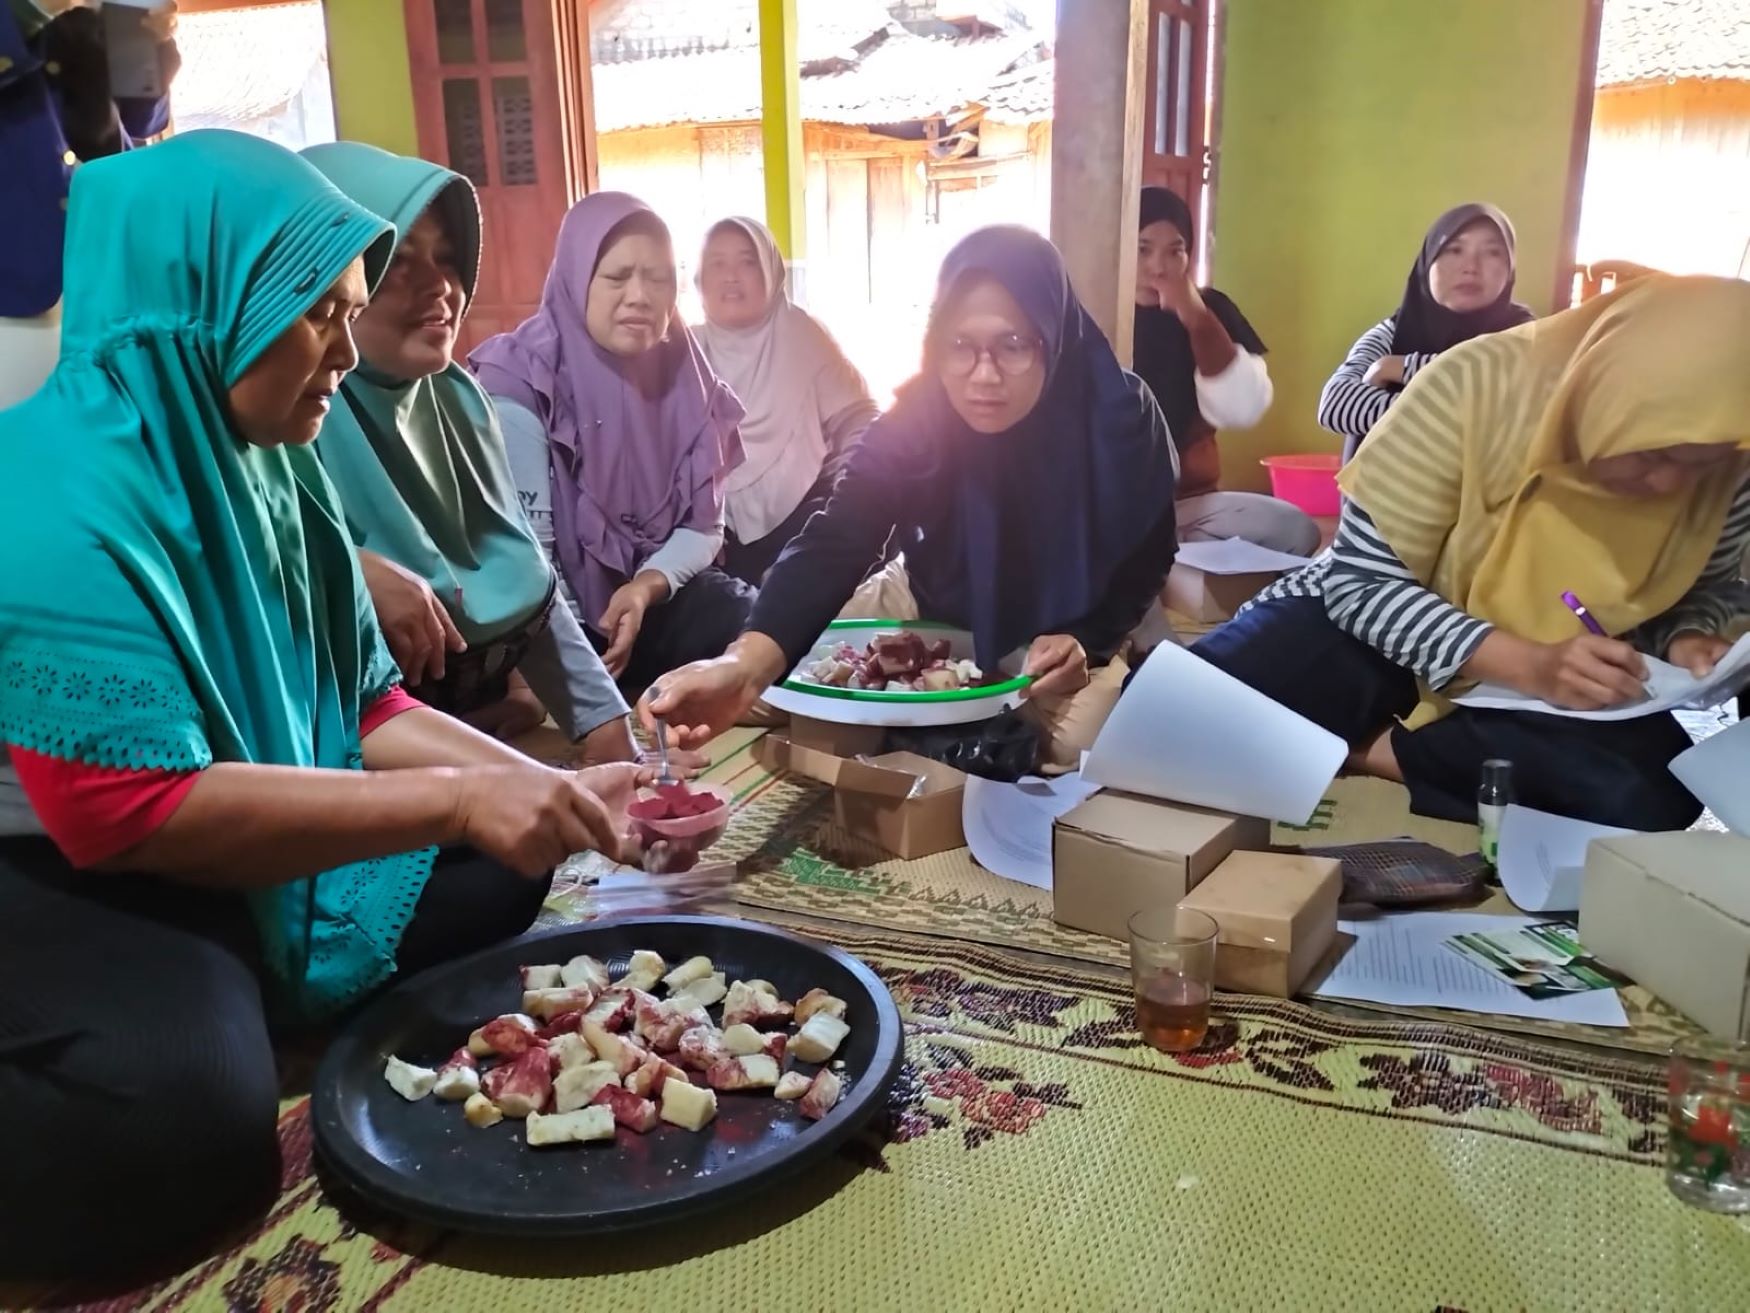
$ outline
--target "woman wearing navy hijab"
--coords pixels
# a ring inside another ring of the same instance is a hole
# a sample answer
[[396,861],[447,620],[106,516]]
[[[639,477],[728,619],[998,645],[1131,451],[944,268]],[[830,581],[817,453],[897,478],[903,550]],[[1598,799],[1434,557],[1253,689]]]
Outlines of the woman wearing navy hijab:
[[[939,621],[971,630],[981,667],[1030,673],[1029,705],[1049,732],[1048,766],[1069,764],[1091,742],[1116,698],[1125,668],[1115,657],[1161,587],[1175,551],[1173,443],[1159,408],[1143,383],[1121,367],[1103,335],[1074,295],[1060,255],[1044,238],[1020,227],[983,228],[956,245],[943,264],[919,374],[900,389],[893,408],[870,428],[830,501],[773,566],[744,633],[723,656],[692,664],[662,679],[645,713],[666,718],[680,743],[697,745],[731,724],[807,653],[836,614]],[[891,537],[905,559],[863,583]]]

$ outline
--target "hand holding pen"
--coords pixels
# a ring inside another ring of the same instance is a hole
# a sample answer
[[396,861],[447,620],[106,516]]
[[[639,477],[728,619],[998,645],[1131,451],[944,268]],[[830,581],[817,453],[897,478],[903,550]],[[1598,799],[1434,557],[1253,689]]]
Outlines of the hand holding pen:
[[1645,699],[1646,664],[1640,653],[1628,642],[1610,637],[1598,620],[1572,591],[1562,593],[1561,601],[1577,617],[1587,632],[1556,644],[1543,644],[1535,662],[1537,672],[1533,682],[1544,701],[1572,710],[1601,710]]

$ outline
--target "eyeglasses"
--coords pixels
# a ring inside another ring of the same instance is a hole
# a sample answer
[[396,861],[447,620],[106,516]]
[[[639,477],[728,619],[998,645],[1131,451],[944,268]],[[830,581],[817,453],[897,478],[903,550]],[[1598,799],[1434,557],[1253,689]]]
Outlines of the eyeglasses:
[[1018,334],[1007,334],[985,344],[963,338],[950,339],[942,347],[939,363],[944,372],[955,377],[969,376],[977,369],[981,359],[988,354],[997,370],[1005,376],[1013,377],[1025,374],[1037,364],[1040,358],[1041,344],[1038,339]]

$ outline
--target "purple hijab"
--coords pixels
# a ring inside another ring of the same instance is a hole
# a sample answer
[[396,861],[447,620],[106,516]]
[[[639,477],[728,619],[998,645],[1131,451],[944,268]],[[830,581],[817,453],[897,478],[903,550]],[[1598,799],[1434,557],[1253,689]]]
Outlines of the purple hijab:
[[590,337],[584,320],[588,289],[612,229],[636,214],[662,225],[646,204],[624,193],[603,192],[579,201],[564,218],[538,310],[512,332],[494,336],[470,354],[470,363],[486,391],[522,405],[541,418],[548,434],[556,546],[561,566],[588,623],[600,618],[614,590],[631,578],[677,528],[711,532],[722,522],[724,478],[744,459],[737,427],[744,410],[710,367],[688,329],[674,316],[661,344],[634,361],[604,350]]

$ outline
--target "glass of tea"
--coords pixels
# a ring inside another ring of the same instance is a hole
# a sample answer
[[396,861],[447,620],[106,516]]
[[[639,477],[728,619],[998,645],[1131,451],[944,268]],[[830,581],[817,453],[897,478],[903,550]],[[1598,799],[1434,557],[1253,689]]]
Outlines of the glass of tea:
[[1157,1050],[1171,1054],[1197,1048],[1207,1031],[1213,983],[1218,925],[1209,915],[1168,905],[1140,910],[1129,919],[1132,970],[1138,1025],[1143,1038]]
[[1672,1049],[1669,1072],[1669,1125],[1666,1178],[1670,1190],[1684,1201],[1714,1212],[1750,1213],[1750,1042],[1700,1038],[1681,1041]]

